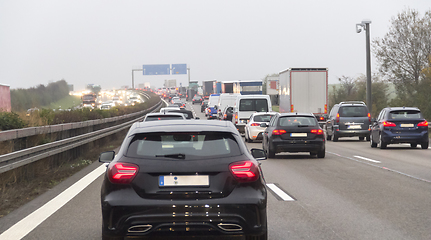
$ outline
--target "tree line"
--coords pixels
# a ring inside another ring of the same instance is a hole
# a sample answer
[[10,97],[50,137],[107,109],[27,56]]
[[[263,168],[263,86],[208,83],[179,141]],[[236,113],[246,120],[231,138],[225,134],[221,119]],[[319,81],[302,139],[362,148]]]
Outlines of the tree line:
[[36,107],[46,106],[63,98],[69,95],[69,88],[67,83],[64,79],[59,81],[50,83],[46,86],[41,84],[35,87],[27,89],[21,89],[23,88],[15,89],[11,89],[10,93],[11,97],[11,105],[12,111],[17,112],[25,111],[28,109]]

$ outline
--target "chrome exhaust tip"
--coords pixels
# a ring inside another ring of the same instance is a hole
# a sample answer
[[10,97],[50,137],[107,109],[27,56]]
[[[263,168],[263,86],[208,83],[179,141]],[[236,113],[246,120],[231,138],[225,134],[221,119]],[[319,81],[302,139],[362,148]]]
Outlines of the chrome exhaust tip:
[[128,229],[128,232],[131,233],[143,233],[149,231],[152,227],[152,225],[135,225],[137,226],[133,226]]
[[236,224],[223,223],[219,223],[217,226],[221,229],[225,231],[232,232],[237,231],[241,231],[242,229],[242,227],[240,225]]

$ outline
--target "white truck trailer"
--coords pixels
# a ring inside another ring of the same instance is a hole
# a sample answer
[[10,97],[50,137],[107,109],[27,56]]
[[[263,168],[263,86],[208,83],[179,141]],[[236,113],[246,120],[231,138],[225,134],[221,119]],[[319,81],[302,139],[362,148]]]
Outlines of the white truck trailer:
[[279,72],[279,112],[283,113],[292,112],[298,112],[313,113],[321,125],[326,121],[328,110],[328,68],[290,68]]

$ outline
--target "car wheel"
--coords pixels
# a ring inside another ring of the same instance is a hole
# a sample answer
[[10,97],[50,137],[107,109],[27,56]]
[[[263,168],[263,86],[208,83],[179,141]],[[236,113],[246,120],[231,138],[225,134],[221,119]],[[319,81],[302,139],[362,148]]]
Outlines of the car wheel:
[[359,137],[359,140],[362,141],[366,138],[364,137]]
[[380,149],[385,149],[387,147],[387,143],[384,142],[380,133]]
[[372,137],[372,135],[370,135],[370,144],[371,148],[376,148],[377,147],[377,143],[375,142],[374,141]]
[[328,134],[327,133],[326,140],[330,141],[332,138],[332,136]]
[[324,149],[320,151],[318,151],[317,156],[319,158],[324,158],[325,156],[325,149]]
[[429,145],[429,142],[424,142],[422,143],[421,144],[421,148],[424,149],[428,149]]
[[268,145],[267,152],[268,158],[274,158],[275,156],[275,152],[272,150],[271,149],[270,144],[269,146],[269,142]]
[[416,148],[417,146],[417,144],[416,143],[412,143],[410,144],[411,148]]
[[370,136],[367,136],[366,139],[366,141],[370,141],[371,137],[370,139]]
[[333,142],[337,142],[339,137],[338,136],[334,131],[333,140]]

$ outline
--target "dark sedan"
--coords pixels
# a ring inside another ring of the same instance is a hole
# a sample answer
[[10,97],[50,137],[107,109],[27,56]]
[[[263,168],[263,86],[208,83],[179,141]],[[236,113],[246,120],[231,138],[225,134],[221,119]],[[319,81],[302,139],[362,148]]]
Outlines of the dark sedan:
[[202,96],[197,95],[193,97],[192,100],[192,104],[198,103],[201,104],[203,100]]
[[305,113],[282,113],[284,114],[277,113],[271,120],[269,123],[262,123],[261,126],[266,128],[263,134],[263,138],[262,145],[269,158],[274,158],[276,153],[287,152],[310,152],[310,155],[317,155],[318,158],[325,158],[325,140],[324,133],[313,114]]
[[203,102],[202,100],[201,107],[201,112],[204,112],[205,110],[208,106],[208,100],[204,100]]
[[104,179],[101,192],[102,220],[102,239],[122,239],[126,237],[156,237],[197,236],[244,236],[248,240],[254,239],[267,240],[267,193],[264,180],[258,160],[264,160],[266,156],[262,149],[253,149],[249,152],[237,130],[231,122],[223,121],[188,121],[169,120],[165,121],[137,122],[132,125],[117,155],[113,151],[100,154],[99,162],[109,162]]
[[420,143],[422,149],[428,149],[429,144],[428,129],[428,123],[424,118],[420,110],[414,107],[389,107],[383,109],[380,113],[377,119],[372,121],[371,134],[371,138],[370,143],[372,148],[378,146],[382,149],[386,148],[388,144],[394,144],[405,143],[410,144],[413,149]]

